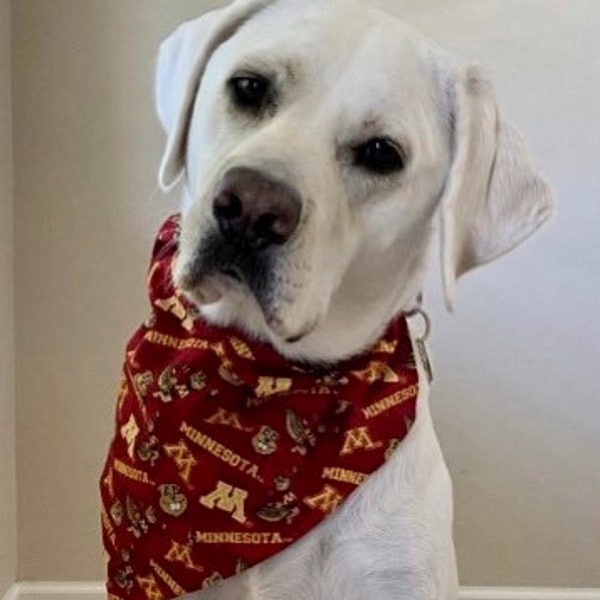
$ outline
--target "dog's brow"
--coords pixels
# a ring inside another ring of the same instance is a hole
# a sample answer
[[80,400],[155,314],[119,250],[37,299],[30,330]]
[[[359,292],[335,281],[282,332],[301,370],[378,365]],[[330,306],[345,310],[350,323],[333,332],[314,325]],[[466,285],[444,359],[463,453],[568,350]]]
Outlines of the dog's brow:
[[256,72],[266,76],[273,77],[281,81],[297,81],[301,68],[298,60],[290,58],[247,57],[244,61],[237,66],[235,72]]
[[393,137],[391,129],[384,119],[371,113],[370,115],[357,122],[355,126],[352,127],[350,134],[350,138],[354,143],[359,143],[369,138],[381,136],[382,137]]
[[364,119],[360,127],[360,131],[368,134],[381,132],[385,130],[385,127],[380,118],[374,117],[371,117]]

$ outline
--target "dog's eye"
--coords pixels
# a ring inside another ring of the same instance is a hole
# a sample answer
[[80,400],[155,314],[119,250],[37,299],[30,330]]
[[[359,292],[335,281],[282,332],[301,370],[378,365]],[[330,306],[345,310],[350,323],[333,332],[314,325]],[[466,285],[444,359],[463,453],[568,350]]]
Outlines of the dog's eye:
[[265,78],[246,76],[248,77],[235,77],[230,81],[230,85],[235,103],[240,107],[244,108],[255,109],[262,107],[265,101],[269,88],[269,83]]
[[402,170],[404,166],[404,159],[399,150],[388,140],[381,138],[375,138],[355,148],[355,164],[368,170],[378,174],[385,175]]

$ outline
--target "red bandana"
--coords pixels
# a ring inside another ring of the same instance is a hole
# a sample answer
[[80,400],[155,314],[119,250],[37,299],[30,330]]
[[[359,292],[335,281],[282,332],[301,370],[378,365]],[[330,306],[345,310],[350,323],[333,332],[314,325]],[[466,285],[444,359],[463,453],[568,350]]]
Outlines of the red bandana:
[[171,266],[176,253],[180,218],[173,216],[163,225],[156,242],[148,282],[153,314],[128,343],[116,414],[116,431],[101,480],[103,540],[108,556],[108,598],[135,600],[168,600],[208,587],[261,562],[294,543],[339,507],[370,474],[382,465],[406,435],[415,418],[418,378],[405,317],[398,319],[374,349],[334,368],[316,369],[291,364],[268,345],[245,338],[239,331],[210,327],[172,285]]

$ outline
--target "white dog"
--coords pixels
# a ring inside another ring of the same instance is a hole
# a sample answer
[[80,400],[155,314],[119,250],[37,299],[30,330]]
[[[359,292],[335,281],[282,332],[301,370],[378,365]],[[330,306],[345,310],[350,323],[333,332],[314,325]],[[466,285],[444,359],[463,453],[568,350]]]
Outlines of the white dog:
[[[466,271],[505,254],[536,230],[552,212],[552,193],[530,164],[520,133],[499,114],[490,86],[475,67],[460,67],[431,42],[389,16],[352,0],[241,0],[180,27],[161,47],[157,83],[158,110],[168,138],[160,175],[161,186],[168,188],[184,177],[181,247],[174,280],[200,307],[210,323],[238,326],[270,343],[287,359],[331,363],[353,356],[375,342],[397,314],[414,309],[423,285],[432,233],[438,223],[442,239],[442,269],[447,301],[452,306],[456,279]],[[457,578],[452,536],[452,486],[430,418],[426,377],[422,362],[417,422],[392,459],[356,491],[337,513],[294,545],[259,566],[193,597],[208,599],[305,600],[449,600],[457,597]],[[241,254],[228,248],[239,235],[249,235],[252,250]],[[223,192],[233,186],[242,199]]]

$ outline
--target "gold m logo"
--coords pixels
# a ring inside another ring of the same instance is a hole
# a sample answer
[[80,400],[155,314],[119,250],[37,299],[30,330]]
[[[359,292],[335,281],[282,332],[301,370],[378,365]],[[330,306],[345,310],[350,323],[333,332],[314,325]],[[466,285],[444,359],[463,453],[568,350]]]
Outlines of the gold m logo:
[[188,331],[192,330],[194,325],[194,321],[180,299],[176,296],[172,296],[171,298],[165,299],[159,299],[155,301],[155,305],[164,311],[172,313],[175,316],[182,322],[182,326]]
[[368,427],[364,426],[363,427],[355,428],[350,430],[345,433],[345,442],[340,454],[341,456],[352,454],[358,450],[370,450],[378,448],[382,445],[373,441],[370,435]]
[[326,484],[322,491],[315,495],[304,499],[304,503],[312,509],[320,510],[325,513],[328,514],[335,510],[340,505],[343,500],[342,496],[336,489]]
[[172,540],[172,545],[170,550],[165,556],[166,559],[172,562],[179,562],[185,565],[189,569],[198,571],[202,571],[202,569],[196,566],[193,561],[191,554],[191,547],[182,545]]
[[192,468],[197,464],[197,460],[196,460],[183,440],[181,440],[177,445],[164,445],[164,449],[168,457],[170,457],[175,463],[183,480],[188,484]]
[[393,354],[396,350],[398,343],[397,341],[392,341],[382,340],[377,346],[373,352],[379,352],[389,354]]
[[148,600],[164,600],[164,597],[161,592],[153,575],[149,575],[148,577],[137,577],[138,584],[144,592]]
[[233,337],[229,340],[235,351],[240,357],[250,360],[254,360],[254,357],[248,345],[244,342],[237,338]]
[[134,450],[135,442],[140,431],[135,418],[132,413],[129,420],[125,425],[121,427],[120,432],[122,436],[127,443],[128,447],[128,453],[131,459],[134,455]]
[[118,401],[118,409],[120,413],[123,403],[127,395],[128,391],[128,384],[127,379],[124,372],[123,373],[119,384]]
[[258,384],[255,390],[256,395],[260,398],[286,392],[290,390],[292,386],[292,380],[288,378],[259,377]]
[[103,483],[107,488],[109,492],[110,498],[114,498],[115,495],[114,492],[113,471],[111,467],[108,471],[107,475],[103,478]]
[[214,425],[224,425],[238,430],[247,432],[252,430],[243,427],[240,421],[240,417],[237,413],[225,411],[225,409],[219,408],[215,414],[205,420],[205,422]]
[[372,361],[367,368],[361,371],[353,371],[352,373],[359,379],[370,384],[380,380],[385,382],[394,383],[399,381],[399,377],[397,373],[386,364],[379,361]]
[[242,524],[246,523],[245,506],[245,501],[248,496],[248,492],[244,490],[234,487],[224,482],[219,481],[215,490],[211,493],[200,498],[200,503],[204,506],[210,509],[216,508],[231,514],[231,518]]

